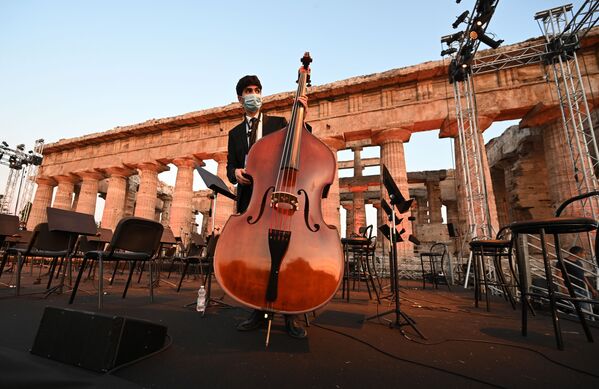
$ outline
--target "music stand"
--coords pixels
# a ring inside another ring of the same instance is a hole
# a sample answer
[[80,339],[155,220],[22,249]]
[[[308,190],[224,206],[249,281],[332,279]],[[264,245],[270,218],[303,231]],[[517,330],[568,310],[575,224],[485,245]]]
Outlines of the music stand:
[[[197,167],[196,169],[207,187],[212,190],[211,203],[211,214],[212,220],[211,239],[215,239],[215,220],[217,200],[218,193],[235,201],[237,200],[236,195],[231,192],[221,178],[213,174],[201,167]],[[211,296],[211,283],[213,272],[213,257],[209,264],[207,278],[205,279],[206,299],[206,306],[202,316],[203,316],[209,307],[216,306],[231,308],[232,306],[222,301],[222,299],[213,299]],[[185,306],[193,305],[193,303],[187,305]]]
[[405,313],[401,311],[400,306],[397,257],[397,241],[403,241],[401,236],[405,231],[405,229],[399,232],[397,231],[398,217],[391,207],[394,206],[400,214],[405,213],[410,207],[413,199],[405,199],[401,192],[394,181],[385,165],[382,165],[383,177],[383,183],[388,192],[391,206],[382,199],[381,202],[383,208],[392,223],[391,227],[384,225],[379,228],[390,241],[390,255],[391,273],[393,289],[393,296],[395,300],[395,308],[366,318],[365,320],[369,320],[386,316],[391,313],[395,313],[395,320],[390,322],[390,326],[399,329],[401,333],[406,336],[401,327],[408,325],[423,339],[427,339],[418,329],[415,325],[415,321]]
[[[68,244],[69,250],[65,259],[67,262],[69,277],[71,277],[72,263],[72,259],[75,249],[75,242],[79,235],[95,236],[97,233],[97,229],[93,215],[81,213],[55,208],[47,207],[48,231],[66,232],[69,236],[69,242]],[[55,292],[61,294],[67,271],[67,266],[62,271],[59,284],[46,291],[45,295],[46,297]]]

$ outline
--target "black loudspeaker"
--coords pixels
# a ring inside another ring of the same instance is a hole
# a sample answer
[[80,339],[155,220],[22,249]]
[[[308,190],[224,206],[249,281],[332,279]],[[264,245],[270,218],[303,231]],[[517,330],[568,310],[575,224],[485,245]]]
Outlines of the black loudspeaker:
[[447,223],[447,227],[449,236],[452,238],[457,237],[457,235],[453,223]]
[[30,353],[65,363],[100,372],[105,372],[115,367],[134,360],[159,350],[164,346],[167,331],[167,327],[143,320],[120,317],[82,311],[50,307],[46,307],[32,348]]

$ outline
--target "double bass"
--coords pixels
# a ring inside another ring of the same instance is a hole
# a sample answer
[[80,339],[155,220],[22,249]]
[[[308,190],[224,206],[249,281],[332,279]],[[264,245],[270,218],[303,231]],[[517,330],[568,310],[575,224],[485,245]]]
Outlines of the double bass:
[[304,95],[310,82],[310,54],[305,52],[298,76],[298,84],[289,122],[286,127],[262,138],[251,147],[247,157],[246,172],[253,184],[252,196],[247,209],[244,213],[231,216],[223,228],[214,254],[214,269],[217,280],[226,293],[239,302],[252,308],[273,313],[294,314],[308,312],[323,306],[331,299],[339,287],[343,274],[343,253],[337,228],[326,224],[322,217],[321,202],[335,178],[336,162],[331,150],[305,128],[304,122],[305,110],[297,98]]

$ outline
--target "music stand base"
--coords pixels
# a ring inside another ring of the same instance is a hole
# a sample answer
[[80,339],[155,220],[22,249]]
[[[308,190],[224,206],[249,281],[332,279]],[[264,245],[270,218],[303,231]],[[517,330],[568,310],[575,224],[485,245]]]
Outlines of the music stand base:
[[363,320],[366,321],[381,318],[390,314],[394,313],[396,317],[394,321],[388,319],[384,319],[390,322],[389,323],[390,328],[395,328],[400,329],[403,335],[402,327],[408,325],[424,340],[428,340],[416,326],[416,321],[403,312],[393,309],[387,311],[374,315],[368,317]]

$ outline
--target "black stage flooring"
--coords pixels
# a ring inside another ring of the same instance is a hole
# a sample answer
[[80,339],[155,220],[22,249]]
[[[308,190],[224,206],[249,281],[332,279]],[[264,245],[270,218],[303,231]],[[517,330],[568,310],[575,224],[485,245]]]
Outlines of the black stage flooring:
[[[142,319],[168,326],[171,345],[158,354],[109,374],[100,374],[29,354],[45,306],[66,307],[78,310],[97,311],[96,289],[91,281],[84,282],[73,306],[67,304],[69,294],[43,296],[44,283],[33,285],[37,268],[32,275],[26,270],[21,297],[14,297],[14,290],[5,284],[12,282],[10,273],[5,273],[0,281],[0,388],[87,388],[91,387],[130,388],[244,387],[353,388],[394,388],[407,386],[482,387],[599,387],[599,348],[597,343],[588,343],[579,324],[568,320],[561,320],[565,343],[565,351],[557,351],[550,316],[544,311],[529,319],[529,336],[523,338],[520,333],[520,313],[499,297],[492,298],[490,313],[473,305],[472,291],[455,285],[450,292],[444,287],[422,290],[421,282],[401,281],[401,309],[413,318],[427,339],[422,339],[408,326],[403,327],[405,334],[387,326],[384,320],[362,321],[366,317],[391,308],[388,300],[379,305],[369,300],[366,291],[353,292],[349,303],[337,296],[311,317],[307,340],[296,340],[286,335],[281,317],[276,318],[272,330],[270,347],[264,348],[266,329],[249,332],[237,332],[234,326],[248,315],[249,310],[242,308],[210,308],[204,317],[184,305],[195,300],[199,280],[192,277],[185,281],[180,293],[174,292],[175,275],[155,289],[155,303],[149,303],[148,285],[134,283],[126,299],[120,299],[124,276],[120,277],[113,287],[106,284],[103,313]],[[213,297],[223,296],[217,284],[213,283],[215,291]],[[599,332],[595,325],[592,330],[595,338],[599,338]],[[233,302],[226,296],[223,301]]]

